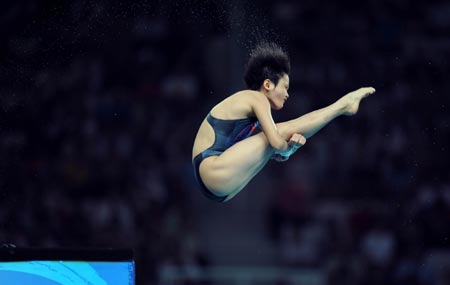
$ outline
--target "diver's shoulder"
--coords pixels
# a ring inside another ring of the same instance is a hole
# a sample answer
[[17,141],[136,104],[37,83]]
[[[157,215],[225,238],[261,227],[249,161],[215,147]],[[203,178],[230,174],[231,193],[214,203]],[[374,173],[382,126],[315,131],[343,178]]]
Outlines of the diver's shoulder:
[[258,91],[247,89],[246,90],[242,90],[235,93],[231,96],[235,96],[244,99],[252,100],[253,99],[257,99],[257,100],[264,97],[264,94]]
[[238,91],[236,94],[250,95],[255,96],[264,96],[263,93],[262,93],[259,91],[249,89],[245,89],[245,90]]

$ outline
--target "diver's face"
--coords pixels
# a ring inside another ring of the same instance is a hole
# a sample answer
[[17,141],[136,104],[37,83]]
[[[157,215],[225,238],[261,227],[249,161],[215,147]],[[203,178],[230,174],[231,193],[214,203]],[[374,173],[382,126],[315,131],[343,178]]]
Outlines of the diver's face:
[[275,86],[271,81],[270,83],[271,85],[269,90],[268,91],[268,96],[267,96],[271,105],[272,109],[278,110],[282,109],[285,103],[289,97],[288,91],[289,85],[289,76],[285,73],[279,80],[277,85]]

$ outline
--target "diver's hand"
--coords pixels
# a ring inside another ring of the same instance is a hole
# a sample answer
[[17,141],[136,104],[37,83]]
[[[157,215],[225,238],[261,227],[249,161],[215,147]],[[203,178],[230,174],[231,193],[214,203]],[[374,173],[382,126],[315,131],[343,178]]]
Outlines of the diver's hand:
[[294,133],[291,137],[288,142],[288,145],[297,149],[304,145],[306,143],[306,139],[303,135],[296,133]]
[[288,142],[288,149],[285,151],[275,153],[271,158],[278,162],[283,162],[289,159],[289,157],[293,154],[301,147],[306,143],[306,139],[303,135],[295,133],[291,137]]

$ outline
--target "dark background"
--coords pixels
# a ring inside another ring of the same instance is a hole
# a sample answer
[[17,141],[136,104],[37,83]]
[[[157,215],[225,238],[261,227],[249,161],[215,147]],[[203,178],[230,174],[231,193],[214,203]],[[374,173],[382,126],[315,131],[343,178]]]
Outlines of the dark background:
[[[200,276],[215,266],[233,266],[245,270],[251,266],[276,268],[280,273],[287,269],[305,270],[322,278],[323,282],[304,284],[449,284],[450,219],[449,117],[450,3],[445,1],[304,1],[138,1],[134,2],[82,1],[19,1],[0,5],[0,241],[23,246],[50,247],[130,247],[135,249],[138,284],[165,284],[165,278],[181,273],[185,284],[197,284]],[[248,53],[261,40],[278,42],[290,53],[292,66],[289,102],[282,111],[273,114],[276,121],[290,119],[333,102],[346,93],[362,86],[374,86],[378,92],[361,103],[358,115],[338,119],[308,141],[300,151],[286,163],[271,162],[239,195],[226,204],[214,203],[203,197],[194,180],[191,163],[191,148],[198,127],[210,108],[226,96],[244,88],[242,76]]]

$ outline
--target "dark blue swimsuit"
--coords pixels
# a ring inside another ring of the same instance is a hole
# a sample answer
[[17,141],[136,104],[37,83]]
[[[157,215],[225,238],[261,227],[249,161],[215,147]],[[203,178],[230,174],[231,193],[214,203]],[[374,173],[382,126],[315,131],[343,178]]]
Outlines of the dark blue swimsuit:
[[207,120],[212,127],[215,133],[215,140],[213,145],[196,156],[193,161],[194,171],[196,179],[200,185],[202,191],[205,196],[215,201],[222,202],[228,197],[226,196],[218,196],[213,193],[205,186],[200,177],[199,170],[200,163],[206,158],[212,156],[217,156],[236,143],[253,135],[259,128],[259,122],[256,117],[233,120],[225,120],[214,118],[208,113]]

